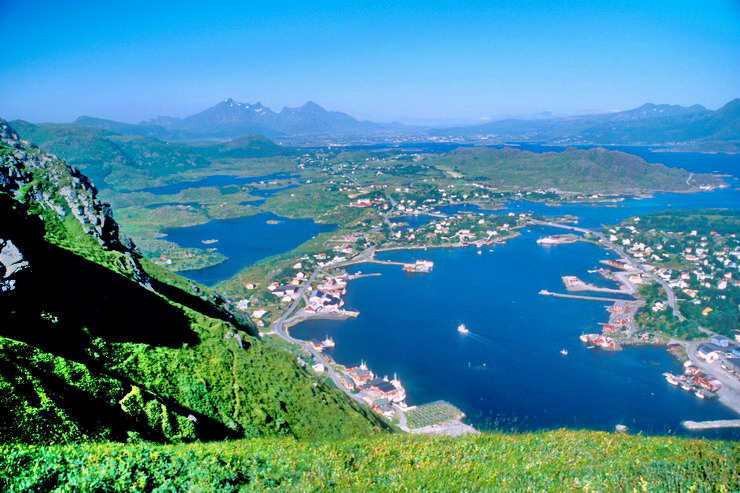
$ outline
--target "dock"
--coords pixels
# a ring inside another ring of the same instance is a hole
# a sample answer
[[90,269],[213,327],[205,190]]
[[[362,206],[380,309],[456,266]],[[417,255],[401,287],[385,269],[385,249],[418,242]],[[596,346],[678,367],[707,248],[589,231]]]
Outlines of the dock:
[[348,280],[353,280],[370,277],[375,277],[383,275],[380,273],[368,273],[366,274],[352,274],[348,276]]
[[597,286],[593,284],[585,282],[575,276],[563,276],[562,280],[567,290],[576,292],[581,291],[587,291],[617,294],[631,294],[633,291],[623,288],[609,288]]
[[686,429],[691,430],[723,429],[724,428],[740,428],[740,419],[735,419],[733,420],[724,420],[702,421],[683,421],[682,424]]
[[407,263],[395,261],[385,260],[371,259],[370,259],[363,261],[366,263],[371,263],[387,265],[396,265],[405,266]]
[[543,295],[567,298],[577,299],[598,301],[603,302],[616,302],[623,303],[631,301],[631,300],[620,299],[603,297],[590,296],[584,295],[578,295],[559,293],[552,292],[545,290],[541,290],[539,294]]

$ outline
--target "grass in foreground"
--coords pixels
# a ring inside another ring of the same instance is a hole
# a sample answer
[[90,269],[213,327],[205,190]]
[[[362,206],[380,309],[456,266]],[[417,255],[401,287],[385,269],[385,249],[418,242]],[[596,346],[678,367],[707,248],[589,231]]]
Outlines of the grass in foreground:
[[407,489],[441,491],[481,490],[488,491],[737,491],[740,486],[737,470],[738,448],[737,443],[660,437],[644,437],[596,432],[559,430],[547,432],[513,435],[499,433],[460,438],[400,435],[312,444],[288,439],[261,439],[179,445],[129,444],[95,444],[49,447],[0,445],[0,487],[5,491],[55,490],[62,491],[212,491],[261,490],[280,487],[286,490],[395,491]]

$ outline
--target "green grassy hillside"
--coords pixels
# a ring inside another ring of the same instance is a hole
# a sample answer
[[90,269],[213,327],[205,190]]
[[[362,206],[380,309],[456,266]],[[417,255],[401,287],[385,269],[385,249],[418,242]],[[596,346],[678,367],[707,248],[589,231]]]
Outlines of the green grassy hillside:
[[735,443],[668,438],[652,438],[583,431],[553,431],[521,435],[491,434],[454,438],[397,435],[385,437],[314,443],[285,439],[264,439],[167,446],[148,444],[132,445],[108,444],[56,447],[0,446],[0,485],[6,491],[51,490],[57,488],[61,491],[169,491],[259,491],[278,488],[287,491],[468,491],[737,491],[740,485],[736,467],[739,449]]
[[249,321],[230,309],[221,297],[189,281],[170,275],[142,259],[127,239],[120,235],[108,207],[99,201],[89,181],[65,163],[17,140],[11,130],[0,121],[0,242],[0,368],[0,442],[65,443],[94,440],[130,440],[181,441],[281,435],[311,439],[353,436],[390,430],[383,421],[301,367],[293,354],[276,350],[260,341]]
[[700,175],[694,174],[688,186],[687,181],[692,174],[685,170],[646,162],[640,157],[622,152],[596,148],[585,150],[570,148],[560,152],[536,153],[509,148],[500,149],[486,148],[461,148],[451,152],[429,157],[425,162],[441,169],[459,172],[471,179],[487,180],[492,185],[505,188],[541,189],[554,188],[565,191],[593,193],[598,192],[609,192],[622,193],[648,191],[683,191],[704,184],[717,186],[722,183],[720,179],[711,175]]

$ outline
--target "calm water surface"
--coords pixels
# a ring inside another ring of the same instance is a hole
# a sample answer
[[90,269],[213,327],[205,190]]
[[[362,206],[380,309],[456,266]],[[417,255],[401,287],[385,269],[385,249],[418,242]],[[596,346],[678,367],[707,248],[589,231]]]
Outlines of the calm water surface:
[[[608,317],[601,302],[538,296],[541,289],[563,292],[561,276],[570,274],[606,287],[611,284],[587,272],[612,253],[586,243],[545,247],[535,244],[538,237],[558,231],[550,228],[529,228],[520,237],[477,255],[476,248],[386,253],[385,258],[407,262],[419,258],[435,261],[435,270],[429,274],[406,274],[394,266],[369,265],[355,266],[353,271],[380,272],[382,276],[355,280],[348,289],[347,306],[361,311],[360,317],[343,322],[313,320],[291,328],[291,334],[302,339],[331,335],[338,344],[332,353],[339,363],[354,365],[363,360],[379,375],[398,373],[407,388],[410,403],[419,404],[443,398],[465,410],[471,423],[483,429],[500,428],[521,430],[566,427],[612,430],[621,423],[636,431],[654,434],[693,434],[680,427],[681,420],[736,419],[736,414],[716,401],[705,401],[666,383],[661,373],[682,371],[679,364],[662,348],[629,348],[616,354],[590,350],[577,339],[583,331],[595,332]],[[487,213],[532,212],[553,216],[571,213],[580,217],[580,225],[591,227],[617,223],[625,218],[658,210],[709,207],[737,208],[740,203],[736,177],[730,177],[730,189],[698,194],[659,194],[647,200],[629,199],[612,208],[587,205],[547,206],[524,201],[508,201],[506,210]],[[650,161],[685,167],[695,172],[738,173],[740,157],[678,153],[653,153],[644,148],[639,154]],[[701,436],[739,439],[738,430],[704,432]],[[429,216],[402,217],[415,228],[429,221]],[[460,336],[455,327],[464,322],[472,333]],[[465,206],[446,208],[444,212],[478,209]],[[568,357],[558,352],[568,348]]]
[[176,194],[186,189],[206,187],[218,187],[232,185],[241,185],[271,180],[277,180],[297,177],[297,175],[290,175],[283,173],[274,173],[268,175],[253,177],[241,177],[230,175],[212,175],[196,181],[190,182],[184,182],[168,185],[143,189],[137,191],[144,192],[148,192],[157,195],[165,195]]
[[[203,225],[165,230],[166,240],[172,241],[185,248],[196,248],[213,247],[229,259],[217,265],[203,269],[179,272],[183,276],[209,286],[232,277],[245,268],[265,258],[291,250],[320,233],[335,230],[335,225],[316,223],[309,219],[288,219],[266,212],[247,217],[213,221]],[[217,239],[217,244],[203,244],[202,240]],[[268,224],[268,221],[280,221],[276,224]]]
[[[355,266],[351,271],[380,272],[382,276],[359,279],[349,286],[346,302],[348,307],[362,311],[359,318],[343,322],[312,320],[291,328],[292,335],[306,339],[331,335],[338,344],[332,353],[339,363],[354,365],[364,359],[377,374],[390,376],[396,371],[407,387],[410,403],[419,404],[443,398],[465,410],[471,423],[481,428],[530,429],[569,427],[612,430],[616,424],[625,424],[636,432],[689,434],[679,425],[682,420],[733,419],[736,415],[716,401],[705,401],[666,383],[661,373],[681,371],[678,363],[662,348],[629,348],[616,354],[589,350],[577,339],[583,331],[596,332],[608,317],[601,302],[555,298],[538,295],[540,289],[563,291],[561,276],[570,274],[607,287],[612,284],[587,272],[612,253],[587,243],[546,247],[535,244],[537,238],[557,231],[545,228],[529,228],[520,237],[477,255],[476,248],[386,253],[383,258],[405,261],[421,258],[436,262],[432,274],[405,274],[396,266],[370,265]],[[274,215],[262,215],[170,231],[169,239],[185,246],[203,246],[201,239],[216,238],[220,240],[215,246],[231,259],[218,266],[184,274],[208,285],[227,278],[259,259],[289,250],[316,234],[332,228],[305,220],[290,220],[275,226],[264,223]],[[508,201],[506,211],[488,211],[493,214],[531,211],[550,216],[572,214],[581,217],[579,224],[588,228],[617,223],[627,217],[663,209],[710,207],[739,207],[738,180],[732,176],[730,189],[698,194],[660,194],[644,200],[629,199],[612,208],[582,204],[554,207],[523,201]],[[625,148],[649,161],[684,167],[694,172],[738,173],[740,156],[650,152],[649,148]],[[704,432],[704,436],[740,439],[739,431]],[[431,219],[425,215],[402,218],[416,228]],[[467,336],[460,335],[455,327],[464,322],[472,332]],[[540,152],[559,149],[529,145],[521,147]],[[474,206],[445,208],[444,212],[478,209]],[[568,357],[558,353],[568,348]]]

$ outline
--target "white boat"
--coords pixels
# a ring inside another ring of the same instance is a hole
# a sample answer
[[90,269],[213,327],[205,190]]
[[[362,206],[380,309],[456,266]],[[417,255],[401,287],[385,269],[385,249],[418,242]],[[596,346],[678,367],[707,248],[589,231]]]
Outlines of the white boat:
[[679,385],[679,382],[673,374],[669,373],[665,373],[663,374],[665,377],[667,382],[672,385],[677,386]]
[[682,383],[681,386],[682,389],[686,391],[690,391],[692,390],[691,386],[685,383]]
[[469,332],[469,331],[464,324],[460,324],[457,329],[458,332],[462,334],[468,334]]
[[700,391],[696,391],[695,394],[698,397],[702,399],[704,399],[707,397]]
[[568,355],[568,350],[564,349],[562,349],[561,351],[560,349],[560,354],[564,355]]

